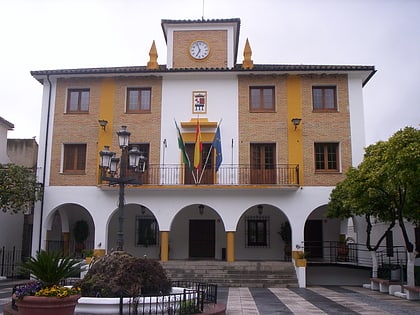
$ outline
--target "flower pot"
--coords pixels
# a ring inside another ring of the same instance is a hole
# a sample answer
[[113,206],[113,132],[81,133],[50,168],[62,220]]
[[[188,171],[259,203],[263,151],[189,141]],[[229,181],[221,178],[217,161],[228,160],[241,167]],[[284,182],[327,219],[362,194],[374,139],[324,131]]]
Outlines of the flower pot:
[[18,308],[19,315],[74,315],[75,307],[79,298],[82,296],[78,295],[72,295],[67,297],[62,298],[52,297],[48,297],[26,296],[21,300],[17,299],[16,304]]
[[300,259],[303,254],[304,253],[300,250],[296,251],[292,251],[292,258],[296,260],[296,259]]
[[306,267],[307,265],[307,260],[305,259],[295,259],[295,266],[298,267]]
[[101,257],[105,256],[105,249],[94,249],[94,256],[97,257]]

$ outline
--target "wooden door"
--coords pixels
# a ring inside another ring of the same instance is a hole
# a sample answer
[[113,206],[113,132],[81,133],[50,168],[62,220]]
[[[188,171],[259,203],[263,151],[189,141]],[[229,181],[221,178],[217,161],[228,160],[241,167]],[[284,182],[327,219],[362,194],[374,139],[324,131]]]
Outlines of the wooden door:
[[251,144],[251,167],[250,171],[251,177],[251,184],[275,184],[276,182],[275,144]]
[[323,239],[322,220],[307,220],[304,231],[305,251],[310,258],[323,258]]
[[215,258],[215,220],[189,220],[189,258]]

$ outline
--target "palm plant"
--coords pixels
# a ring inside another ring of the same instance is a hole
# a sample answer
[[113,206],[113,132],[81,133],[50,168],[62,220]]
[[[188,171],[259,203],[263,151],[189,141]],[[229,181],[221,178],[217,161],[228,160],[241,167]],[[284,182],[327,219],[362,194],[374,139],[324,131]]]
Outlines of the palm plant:
[[21,265],[21,270],[24,272],[30,273],[35,279],[41,282],[42,287],[51,287],[55,285],[59,285],[61,281],[67,278],[78,276],[81,270],[82,262],[69,257],[63,257],[59,252],[54,252],[38,251],[35,257],[31,257]]

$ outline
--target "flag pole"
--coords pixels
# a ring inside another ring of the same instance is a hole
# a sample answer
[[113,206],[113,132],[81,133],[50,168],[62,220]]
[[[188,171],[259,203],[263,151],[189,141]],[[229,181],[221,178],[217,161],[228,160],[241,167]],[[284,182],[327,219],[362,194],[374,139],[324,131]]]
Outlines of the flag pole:
[[[186,158],[188,162],[188,166],[189,170],[191,172],[195,185],[197,182],[197,180],[194,174],[193,170],[191,166],[191,162],[189,157],[185,149],[185,145],[183,141],[182,135],[179,128],[177,123],[174,117],[174,120],[176,127],[178,131],[178,137],[182,137],[180,139],[182,142],[184,146],[183,153],[182,153]],[[183,163],[184,165],[186,164],[184,163]]]
[[[207,165],[209,158],[213,148],[213,141],[212,144],[208,153],[206,159],[205,163],[203,167],[199,181],[200,183],[205,169]],[[218,125],[217,124],[216,131],[217,129],[220,125],[222,121],[222,119],[220,119]]]

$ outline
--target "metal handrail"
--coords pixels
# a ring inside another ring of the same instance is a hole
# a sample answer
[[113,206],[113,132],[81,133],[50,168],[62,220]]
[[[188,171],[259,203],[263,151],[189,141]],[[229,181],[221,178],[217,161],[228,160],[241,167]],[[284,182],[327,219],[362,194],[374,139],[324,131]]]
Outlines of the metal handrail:
[[[348,264],[349,265],[365,267],[372,267],[371,253],[367,248],[365,244],[353,243],[344,243],[337,241],[329,241],[317,242],[305,241],[304,246],[308,263]],[[406,265],[407,261],[407,254],[404,246],[393,246],[392,252],[393,256],[387,256],[387,246],[380,246],[376,252],[379,267],[391,265]],[[314,252],[318,255],[313,255]]]
[[[182,164],[148,164],[145,168],[144,172],[135,172],[131,170],[127,170],[127,175],[135,179],[141,180],[143,186],[148,185],[244,185],[261,185],[290,186],[299,187],[299,166],[295,164],[284,164],[268,165],[264,167],[246,164],[240,164],[222,165],[216,173],[215,167],[209,166],[201,170],[191,169]],[[106,182],[99,182],[104,184]]]

